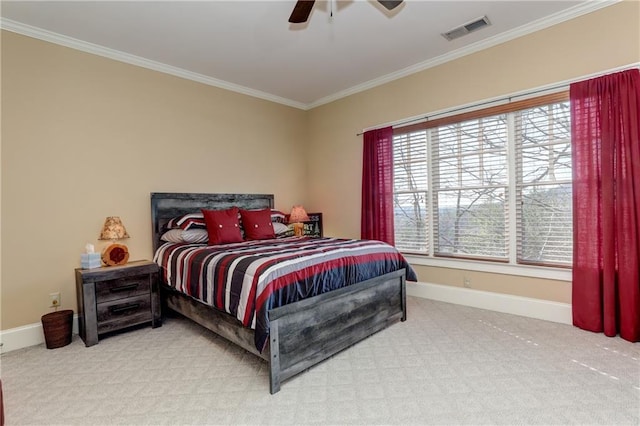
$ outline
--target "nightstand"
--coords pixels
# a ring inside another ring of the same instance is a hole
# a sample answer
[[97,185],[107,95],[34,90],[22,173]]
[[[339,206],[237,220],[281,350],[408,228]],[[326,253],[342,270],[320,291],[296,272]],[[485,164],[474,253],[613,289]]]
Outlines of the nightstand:
[[304,226],[303,234],[306,236],[317,237],[323,237],[322,213],[308,213],[309,221],[303,222]]
[[158,265],[153,262],[144,260],[130,262],[124,265],[87,269],[75,269],[78,307],[79,334],[87,347],[97,344],[99,335],[109,332],[144,323],[150,322],[153,328],[161,326],[161,317],[160,298],[158,286]]

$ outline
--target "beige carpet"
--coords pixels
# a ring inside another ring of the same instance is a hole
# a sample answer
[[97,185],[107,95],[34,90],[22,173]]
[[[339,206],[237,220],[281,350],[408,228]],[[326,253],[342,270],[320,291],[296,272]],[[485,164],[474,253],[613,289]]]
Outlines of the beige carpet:
[[4,354],[1,363],[7,425],[74,424],[84,425],[115,424],[177,425],[182,424],[310,424],[577,424],[640,424],[640,345],[579,330],[570,326],[410,297],[408,301],[408,320],[388,328],[283,384],[280,392],[270,396],[266,363],[181,317],[168,317],[161,328],[144,327],[107,337],[88,349],[77,336],[67,347],[50,350],[41,345]]

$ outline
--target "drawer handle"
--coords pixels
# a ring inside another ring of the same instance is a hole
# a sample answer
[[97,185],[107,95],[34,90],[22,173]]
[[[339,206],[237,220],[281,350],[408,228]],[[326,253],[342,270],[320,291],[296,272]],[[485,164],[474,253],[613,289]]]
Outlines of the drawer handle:
[[114,306],[110,307],[110,309],[111,313],[116,314],[120,314],[133,310],[137,309],[140,307],[140,303],[134,303],[126,305]]
[[122,285],[124,286],[114,287],[110,288],[110,292],[114,293],[128,291],[136,289],[139,285],[139,283],[132,283],[134,284]]

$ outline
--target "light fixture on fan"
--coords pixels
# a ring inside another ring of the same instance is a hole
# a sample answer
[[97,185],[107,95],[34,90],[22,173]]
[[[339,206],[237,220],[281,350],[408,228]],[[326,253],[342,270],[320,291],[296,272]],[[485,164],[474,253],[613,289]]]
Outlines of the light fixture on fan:
[[101,258],[105,265],[110,266],[121,265],[126,264],[129,258],[129,254],[127,246],[123,244],[116,243],[116,240],[118,240],[130,237],[125,228],[120,218],[116,216],[106,217],[99,239],[113,242],[102,251]]
[[310,221],[307,213],[303,206],[299,205],[294,205],[292,208],[291,213],[289,217],[289,223],[293,224],[294,232],[294,236],[303,236],[304,232],[304,224],[301,222]]
[[[307,21],[313,7],[315,0],[298,0],[295,5],[288,22],[291,23],[303,23]],[[388,10],[393,10],[402,3],[402,0],[378,0],[378,4],[379,3]]]

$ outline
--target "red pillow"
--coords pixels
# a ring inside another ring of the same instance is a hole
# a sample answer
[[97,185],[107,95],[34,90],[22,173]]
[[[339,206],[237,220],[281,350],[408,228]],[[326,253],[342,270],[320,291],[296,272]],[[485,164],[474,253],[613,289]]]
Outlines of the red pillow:
[[271,219],[271,209],[265,209],[263,210],[240,210],[240,213],[242,221],[242,225],[245,235],[245,239],[256,240],[275,238],[275,234]]
[[202,210],[208,234],[209,245],[243,242],[238,219],[238,207],[233,207],[225,210]]

